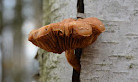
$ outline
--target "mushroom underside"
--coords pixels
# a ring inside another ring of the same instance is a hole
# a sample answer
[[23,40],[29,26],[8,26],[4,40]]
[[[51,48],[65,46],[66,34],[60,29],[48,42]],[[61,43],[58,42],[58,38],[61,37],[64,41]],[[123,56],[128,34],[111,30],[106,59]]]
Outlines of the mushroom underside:
[[47,25],[37,30],[32,30],[34,31],[30,32],[29,37],[28,39],[35,45],[49,52],[57,53],[61,54],[64,50],[65,52],[65,54],[68,61],[74,69],[78,72],[80,72],[80,63],[76,56],[74,54],[74,50],[77,48],[83,48],[91,44],[96,41],[97,37],[105,30],[104,26],[101,21],[96,18],[90,17],[92,18],[80,19],[77,20],[73,19],[66,19],[61,22],[57,23],[53,23],[49,25]]

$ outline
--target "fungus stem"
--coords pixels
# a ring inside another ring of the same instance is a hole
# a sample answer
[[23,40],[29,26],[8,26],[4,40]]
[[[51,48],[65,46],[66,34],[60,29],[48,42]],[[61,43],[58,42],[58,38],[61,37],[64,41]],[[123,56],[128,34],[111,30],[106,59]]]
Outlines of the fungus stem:
[[78,72],[80,72],[80,68],[81,68],[79,60],[74,53],[74,50],[70,49],[71,50],[67,50],[65,51],[65,55],[67,59],[67,60],[72,67]]

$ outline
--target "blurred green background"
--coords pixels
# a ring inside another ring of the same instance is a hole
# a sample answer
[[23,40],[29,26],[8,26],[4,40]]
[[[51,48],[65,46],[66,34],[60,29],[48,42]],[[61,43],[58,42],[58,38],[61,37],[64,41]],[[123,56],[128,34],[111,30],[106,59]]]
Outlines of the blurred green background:
[[39,69],[38,67],[38,63],[34,58],[35,55],[37,51],[37,47],[36,47],[28,41],[28,35],[31,30],[42,26],[42,0],[0,0],[0,82],[35,82],[35,80],[33,77],[33,75],[37,73]]

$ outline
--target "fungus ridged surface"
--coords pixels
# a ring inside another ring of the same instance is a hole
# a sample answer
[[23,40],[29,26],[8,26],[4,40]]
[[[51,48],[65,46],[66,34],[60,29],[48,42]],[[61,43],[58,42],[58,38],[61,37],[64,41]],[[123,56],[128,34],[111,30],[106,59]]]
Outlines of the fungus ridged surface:
[[[61,53],[64,51],[66,52],[66,56],[68,61],[73,67],[75,69],[79,72],[80,70],[80,65],[78,65],[78,62],[74,59],[76,59],[75,55],[74,54],[74,49],[79,48],[83,48],[93,43],[102,32],[104,32],[105,28],[102,22],[96,18],[92,17],[88,18],[82,19],[75,20],[77,19],[68,18],[70,19],[64,19],[63,21],[56,23],[54,23],[44,26],[37,30],[34,30],[30,32],[28,40],[32,42],[35,45],[49,52],[58,53],[60,54]],[[70,62],[73,61],[75,60],[75,62]],[[72,56],[70,55],[68,54],[72,54]]]

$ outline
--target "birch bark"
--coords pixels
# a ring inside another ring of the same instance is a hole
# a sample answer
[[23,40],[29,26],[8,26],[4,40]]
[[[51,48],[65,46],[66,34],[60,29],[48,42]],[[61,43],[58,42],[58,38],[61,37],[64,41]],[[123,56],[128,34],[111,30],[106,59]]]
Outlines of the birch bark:
[[[38,52],[38,60],[40,64],[40,77],[39,82],[71,82],[72,78],[72,70],[73,70],[71,66],[68,63],[65,57],[65,53],[60,54],[56,54],[44,51],[45,50],[39,49]],[[50,23],[58,22],[64,19],[69,18],[76,18],[77,14],[77,0],[43,0],[43,25],[46,25]]]
[[106,31],[100,35],[97,41],[93,44],[83,49],[83,53],[81,59],[81,75],[80,73],[81,82],[138,82],[138,0],[84,0],[84,9],[86,17],[96,17],[103,21],[105,25],[106,29]]

